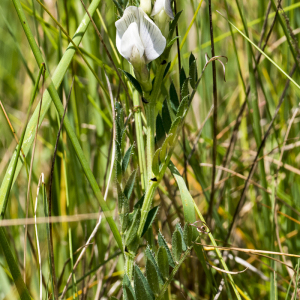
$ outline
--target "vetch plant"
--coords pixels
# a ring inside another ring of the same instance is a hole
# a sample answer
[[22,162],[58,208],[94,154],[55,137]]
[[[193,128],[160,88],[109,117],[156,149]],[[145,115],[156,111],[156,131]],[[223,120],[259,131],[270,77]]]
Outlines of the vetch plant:
[[[195,57],[191,54],[189,61],[189,77],[182,68],[180,76],[180,98],[173,84],[170,85],[168,99],[163,99],[161,89],[167,70],[170,50],[175,40],[173,36],[180,14],[179,12],[174,18],[170,1],[158,1],[154,4],[152,15],[157,25],[148,17],[141,7],[130,6],[125,10],[123,15],[116,23],[117,33],[116,42],[119,53],[132,64],[136,78],[127,72],[123,71],[140,95],[146,112],[146,149],[147,171],[145,192],[135,204],[130,213],[130,201],[138,174],[137,170],[133,171],[127,181],[123,179],[131,158],[133,145],[124,153],[124,142],[127,123],[124,120],[124,112],[121,103],[116,103],[116,158],[115,165],[117,182],[118,202],[118,208],[121,226],[121,233],[125,258],[125,274],[123,282],[124,299],[163,299],[167,288],[170,282],[174,277],[179,267],[189,254],[193,247],[205,270],[209,274],[201,246],[194,244],[200,235],[192,225],[196,221],[193,201],[184,183],[181,182],[181,176],[170,160],[178,140],[183,123],[205,69],[210,62],[218,59],[220,57],[206,58],[206,62],[199,79]],[[151,209],[155,192],[168,167],[171,171],[183,190],[182,199],[186,203],[183,207],[186,223],[183,231],[178,223],[177,229],[173,234],[171,251],[160,232],[158,238],[159,248],[155,256],[153,252],[155,248],[151,226],[159,210],[159,205]],[[145,253],[147,258],[146,267],[147,279],[134,262],[144,235],[150,246]],[[137,139],[143,139],[141,125],[136,121],[136,129]],[[143,149],[138,147],[139,162],[141,161]],[[155,71],[153,80],[149,79],[152,67]],[[227,268],[219,252],[219,258],[225,268]],[[210,239],[215,243],[213,235],[209,234]],[[169,275],[169,266],[174,270]],[[166,40],[159,28],[163,29]],[[235,289],[238,300],[240,294]],[[173,19],[169,28],[169,20]],[[151,68],[147,64],[152,61]],[[205,222],[200,213],[199,217]],[[183,250],[185,254],[181,257]]]

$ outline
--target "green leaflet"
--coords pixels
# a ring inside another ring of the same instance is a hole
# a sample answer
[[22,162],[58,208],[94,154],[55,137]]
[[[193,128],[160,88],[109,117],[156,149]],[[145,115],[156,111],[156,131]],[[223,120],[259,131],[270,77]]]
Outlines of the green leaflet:
[[116,186],[117,184],[118,202],[118,209],[120,218],[121,228],[121,233],[123,234],[127,228],[129,221],[129,202],[122,191],[122,190],[119,183],[117,181]]
[[180,91],[182,91],[183,87],[184,84],[187,78],[186,75],[184,68],[182,66],[180,73]]
[[180,124],[182,120],[182,119],[183,118],[180,117],[176,118],[173,122],[169,132],[169,136],[170,134],[174,134],[174,138],[177,131],[178,127]]
[[136,175],[137,170],[134,170],[130,176],[127,182],[126,183],[124,190],[124,194],[127,199],[129,199],[132,193],[134,187]]
[[163,124],[162,118],[159,113],[158,115],[157,113],[156,124],[156,142],[155,142],[159,148],[161,144],[164,139],[166,134]]
[[146,265],[146,272],[147,280],[151,289],[155,295],[158,295],[160,290],[159,277],[155,266],[152,260],[148,259],[147,258]]
[[137,91],[138,91],[141,96],[143,96],[143,92],[139,82],[129,73],[125,71],[120,69],[125,75],[132,84]]
[[141,212],[140,209],[136,209],[138,210],[134,210],[133,215],[133,217],[131,223],[130,221],[131,225],[125,235],[125,245],[129,245],[132,241],[133,242],[137,235],[137,231],[139,226],[139,221],[141,216]]
[[159,207],[160,206],[157,206],[153,208],[149,211],[145,224],[141,237],[142,237],[151,226],[153,222],[154,221],[158,211]]
[[[181,118],[185,117],[187,111],[189,107],[190,102],[189,99],[189,95],[188,95],[184,97],[181,102],[176,115],[176,118],[180,117]],[[187,79],[187,83],[188,85],[188,81]]]
[[170,144],[172,143],[174,135],[172,133],[168,135],[163,144],[161,148],[160,155],[160,162],[163,163],[164,163],[169,151]]
[[135,265],[134,270],[134,287],[136,295],[137,300],[152,300],[154,299],[154,295],[152,291],[146,278],[138,267],[138,266]]
[[175,264],[170,250],[162,234],[160,233],[162,232],[159,232],[158,237],[158,242],[159,246],[164,247],[166,250],[168,258],[168,262],[170,266],[174,268],[175,266]]
[[164,283],[162,275],[159,268],[156,260],[155,259],[154,254],[150,248],[148,245],[145,251],[145,255],[147,259],[147,260],[151,260],[154,266],[159,278],[157,279],[159,279],[159,283],[163,284]]
[[191,53],[190,57],[189,58],[189,68],[190,84],[193,89],[197,88],[196,87],[196,84],[198,80],[197,62],[196,61],[195,56]]
[[173,82],[172,82],[170,86],[169,92],[171,105],[171,107],[174,111],[176,115],[177,111],[177,110],[179,106],[179,101],[177,93]]
[[169,276],[169,267],[168,256],[167,251],[165,247],[161,246],[162,247],[159,247],[157,255],[157,263],[161,274],[164,280],[167,280]]
[[136,300],[135,294],[130,282],[130,281],[127,275],[125,274],[123,278],[123,292],[124,300]]
[[187,247],[185,243],[184,238],[183,231],[179,223],[177,223],[176,226],[176,230],[178,230],[181,236],[182,242],[182,250],[185,251],[186,251]]
[[159,150],[158,148],[154,154],[152,162],[152,171],[156,177],[157,176],[159,175],[160,159],[160,154],[161,148],[159,148]]
[[169,132],[170,128],[172,123],[170,114],[167,102],[167,99],[165,99],[163,103],[162,110],[162,118],[163,124],[165,131],[165,132]]
[[185,220],[187,223],[191,223],[195,222],[195,215],[194,204],[189,192],[186,187],[184,180],[177,169],[171,161],[170,162],[168,167],[175,178],[179,187],[183,205],[184,215]]
[[180,259],[182,251],[182,238],[180,232],[177,230],[176,229],[172,236],[172,251],[175,262],[176,262],[177,264]]
[[122,173],[124,174],[126,171],[131,157],[132,153],[133,146],[130,146],[128,150],[126,152],[123,158],[122,163]]
[[186,223],[184,227],[183,236],[185,244],[189,247],[192,245],[193,237],[193,229],[190,225]]
[[181,90],[181,97],[182,99],[188,95],[189,93],[189,83],[190,79],[188,78],[186,79],[185,79],[182,85]]
[[169,28],[169,32],[168,36],[167,41],[171,41],[178,22],[180,16],[182,12],[181,10],[180,12],[179,12],[175,15],[174,19],[171,23]]

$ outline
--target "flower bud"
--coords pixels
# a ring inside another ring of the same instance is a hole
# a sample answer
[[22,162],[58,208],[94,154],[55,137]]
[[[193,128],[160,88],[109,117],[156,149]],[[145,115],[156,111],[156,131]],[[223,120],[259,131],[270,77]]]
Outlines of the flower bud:
[[139,6],[146,14],[150,15],[152,7],[151,2],[151,0],[141,0],[140,2],[140,6]]
[[169,30],[169,21],[174,19],[173,11],[172,10],[171,5],[171,1],[169,0],[156,0],[152,11],[151,16],[154,17],[154,20],[156,24],[160,29],[165,37],[167,37]]

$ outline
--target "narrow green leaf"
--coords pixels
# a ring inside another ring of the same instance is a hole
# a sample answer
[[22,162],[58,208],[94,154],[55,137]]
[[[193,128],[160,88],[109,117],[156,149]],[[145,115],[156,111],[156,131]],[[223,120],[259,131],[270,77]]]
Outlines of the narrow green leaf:
[[158,295],[160,290],[159,280],[159,276],[157,272],[154,264],[152,260],[148,259],[147,258],[146,265],[146,274],[149,285],[151,289],[155,295]]
[[130,176],[127,182],[126,183],[124,190],[124,195],[125,195],[127,199],[129,199],[132,193],[134,187],[136,175],[137,170],[134,170]]
[[164,128],[166,133],[168,133],[172,123],[170,114],[167,102],[167,99],[165,99],[163,103],[162,110],[162,119]]
[[135,240],[135,239],[137,235],[137,231],[139,226],[140,216],[141,218],[141,213],[140,209],[136,209],[138,210],[134,210],[133,216],[130,227],[129,228],[125,235],[125,244],[128,245]]
[[158,211],[159,207],[160,206],[155,206],[157,207],[152,208],[149,212],[147,216],[147,217],[143,231],[141,237],[142,237],[151,226],[153,222],[154,221]]
[[161,148],[159,148],[159,150],[158,148],[154,154],[152,162],[152,171],[155,176],[158,176],[159,175],[160,159],[160,154]]
[[161,246],[162,247],[159,247],[157,255],[157,263],[162,276],[164,280],[167,280],[169,276],[169,266],[167,250],[166,251],[165,247]]
[[134,87],[139,93],[142,97],[143,95],[143,94],[141,86],[139,82],[129,73],[121,69],[120,69],[126,76],[130,82],[131,82]]
[[131,146],[130,146],[128,150],[126,152],[122,161],[122,173],[124,174],[126,172],[130,159],[131,158],[133,145]]
[[164,247],[166,249],[168,258],[168,262],[170,266],[174,268],[175,266],[175,264],[170,250],[162,234],[160,233],[162,232],[159,232],[158,237],[158,242],[159,246]]
[[179,107],[179,101],[177,93],[173,82],[172,82],[170,86],[169,92],[170,98],[171,106],[175,113],[176,115],[177,111],[178,107]]
[[152,291],[146,278],[138,267],[138,266],[135,265],[134,270],[134,287],[136,295],[137,300],[152,300],[154,299],[154,295]]
[[174,259],[177,263],[179,261],[181,256],[182,250],[182,240],[180,232],[177,230],[176,229],[172,236],[172,251]]

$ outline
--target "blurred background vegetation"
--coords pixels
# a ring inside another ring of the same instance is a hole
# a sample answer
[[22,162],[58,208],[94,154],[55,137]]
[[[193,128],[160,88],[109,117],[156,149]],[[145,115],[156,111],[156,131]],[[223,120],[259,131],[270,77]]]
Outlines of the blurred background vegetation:
[[[300,90],[278,69],[277,64],[299,84],[300,56],[299,46],[300,20],[300,3],[295,0],[282,0],[278,16],[276,12],[277,1],[254,1],[231,0],[223,1],[212,1],[212,14],[215,54],[228,57],[225,83],[222,64],[216,63],[218,106],[216,149],[217,153],[214,203],[219,219],[211,222],[210,227],[219,245],[224,245],[237,206],[243,194],[245,196],[227,245],[236,247],[299,254],[300,195],[299,116],[298,109]],[[103,89],[77,51],[57,91],[65,105],[74,78],[67,115],[81,144],[83,151],[103,194],[106,188],[111,160],[113,114],[110,102],[105,72],[108,76],[114,98],[122,103],[129,121],[127,132],[128,140],[135,141],[133,108],[93,27],[90,25],[80,45],[81,51],[103,84]],[[52,216],[61,216],[61,220],[54,220],[53,227],[54,258],[60,293],[63,288],[82,247],[96,225],[99,205],[77,159],[74,149],[63,128],[58,144],[52,186]],[[28,106],[39,70],[11,0],[2,0],[0,6],[0,100],[7,114],[0,113],[0,182],[2,182],[17,144],[8,121],[9,119],[19,139],[25,123]],[[209,211],[213,161],[214,120],[212,116],[213,92],[212,69],[209,65],[199,86],[184,126],[184,136],[179,139],[172,161],[185,177],[187,185],[199,208],[204,215]],[[103,218],[99,230],[78,266],[67,294],[70,299],[107,299],[112,296],[121,299],[124,262],[107,223]],[[250,266],[247,271],[233,276],[243,299],[296,299],[298,258],[266,254],[272,258],[255,254],[232,251],[226,257],[230,271],[240,271]],[[24,271],[23,255],[26,250],[26,283],[34,300],[39,298],[39,268],[37,262],[37,247],[33,222],[28,227],[29,237],[25,248],[24,243],[25,204],[27,197],[28,174],[24,165],[12,187],[4,219],[12,221],[5,228],[6,236],[23,275]],[[198,12],[199,0],[176,0],[177,11],[183,10],[178,27],[179,43],[183,42],[180,54],[180,64],[188,70],[190,52],[195,55],[199,71],[204,67],[206,53],[211,57],[210,29],[208,1],[203,1]],[[21,3],[32,31],[45,59],[47,70],[53,74],[69,43],[65,35],[37,1],[22,0]],[[44,172],[46,189],[48,194],[51,164],[60,123],[55,107],[52,103],[38,131],[32,170],[29,217],[33,219],[37,186],[40,174]],[[153,225],[155,239],[160,229],[169,243],[176,224],[183,221],[182,205],[177,185],[171,174],[167,172],[155,197],[155,205],[160,205],[159,213]],[[193,254],[184,263],[170,288],[174,299],[212,299],[211,288],[200,263]],[[120,15],[112,0],[101,0],[93,18],[117,67],[129,71],[129,64],[115,50],[115,22]],[[74,35],[85,13],[84,8],[79,0],[44,0],[44,5],[70,36]],[[50,285],[49,253],[47,243],[48,236],[44,219],[38,227],[44,282],[43,300],[48,296],[46,291]],[[0,251],[0,299],[19,299],[4,256]],[[179,79],[177,49],[174,45],[171,55],[172,64],[165,83],[166,88],[173,81],[178,91]],[[273,62],[262,56],[256,68],[253,57],[257,58],[259,52],[239,33],[216,11],[228,15],[229,20],[244,33],[248,32],[250,40],[264,50]],[[113,179],[110,184],[107,203],[116,219],[116,187]],[[218,299],[235,299],[231,288],[226,284]],[[246,181],[263,139],[264,143],[253,176]],[[219,266],[212,248],[204,248],[212,265]],[[134,153],[127,176],[138,166],[137,149]],[[31,112],[38,106],[43,89],[41,84]],[[45,217],[42,200],[39,201],[37,217]],[[222,277],[218,270],[212,270],[218,287]],[[138,266],[144,268],[143,254],[137,257]],[[138,200],[135,191],[131,198],[131,206]],[[205,244],[211,243],[204,234],[201,241]],[[30,166],[31,154],[29,150],[26,166]],[[248,86],[252,86],[249,96],[245,97]],[[235,147],[231,147],[234,135],[236,139]],[[133,88],[128,82],[130,96]],[[142,183],[137,175],[137,186]],[[281,104],[277,115],[276,106]],[[250,187],[244,189],[247,181]],[[161,97],[168,94],[164,90]],[[80,220],[74,215],[82,215]]]

